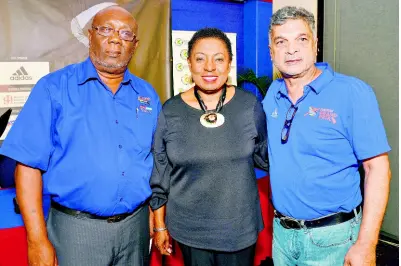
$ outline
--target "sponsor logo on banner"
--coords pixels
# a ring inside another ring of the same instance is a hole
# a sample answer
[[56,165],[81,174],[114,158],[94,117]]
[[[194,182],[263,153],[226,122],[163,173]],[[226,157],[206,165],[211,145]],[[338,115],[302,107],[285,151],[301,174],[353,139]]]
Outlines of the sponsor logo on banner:
[[181,49],[180,56],[183,60],[187,60],[188,56],[188,50],[187,49],[183,49],[182,51]]
[[0,108],[18,107],[22,107],[25,103],[29,96],[30,92],[31,91],[20,91],[18,92],[0,92]]
[[0,62],[0,73],[2,73],[0,76],[0,85],[31,85],[36,84],[39,79],[49,73],[49,62],[24,62],[18,61],[20,62]]
[[175,38],[175,43],[176,45],[181,46],[184,42],[181,38],[177,38],[176,40]]
[[14,92],[27,91],[31,91],[33,86],[34,85],[20,85],[22,86],[16,85],[0,85],[0,93],[3,92]]
[[32,80],[32,76],[29,76],[28,73],[22,65],[20,68],[15,71],[10,78],[10,80]]

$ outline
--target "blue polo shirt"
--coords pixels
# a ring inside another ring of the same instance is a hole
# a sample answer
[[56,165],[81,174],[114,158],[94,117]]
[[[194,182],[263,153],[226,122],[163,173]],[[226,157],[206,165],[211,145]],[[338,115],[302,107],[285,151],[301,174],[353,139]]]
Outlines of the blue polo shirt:
[[108,216],[132,211],[151,196],[149,181],[153,165],[153,158],[150,151],[159,111],[161,107],[158,96],[150,84],[126,71],[122,82],[115,96],[100,79],[92,63],[89,58],[82,63],[70,65],[58,71],[49,74],[38,81],[0,149],[0,153],[24,164],[43,171],[43,192],[52,196],[53,200],[66,207],[103,216]]
[[313,81],[304,87],[304,94],[294,105],[298,107],[290,131],[288,142],[281,144],[281,132],[284,125],[286,114],[292,103],[289,98],[284,80],[280,79],[275,80],[270,87],[263,103],[264,110],[267,118],[268,138],[268,146],[273,204],[278,211],[291,217],[310,220],[337,212],[349,212],[361,202],[360,179],[358,168],[362,160],[385,153],[390,150],[375,95],[371,87],[359,79],[334,72],[327,63],[319,63],[315,65],[323,72]]

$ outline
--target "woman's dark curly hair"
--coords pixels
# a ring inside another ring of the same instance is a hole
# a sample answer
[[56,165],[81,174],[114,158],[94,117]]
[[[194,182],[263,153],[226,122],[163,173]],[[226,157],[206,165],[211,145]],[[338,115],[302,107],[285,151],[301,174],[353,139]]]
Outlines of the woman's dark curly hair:
[[227,49],[229,56],[231,62],[233,57],[231,43],[229,39],[225,33],[219,29],[215,28],[204,28],[199,30],[193,35],[191,39],[188,43],[188,57],[190,57],[193,49],[193,47],[197,41],[202,39],[209,38],[215,38],[220,40],[223,41]]

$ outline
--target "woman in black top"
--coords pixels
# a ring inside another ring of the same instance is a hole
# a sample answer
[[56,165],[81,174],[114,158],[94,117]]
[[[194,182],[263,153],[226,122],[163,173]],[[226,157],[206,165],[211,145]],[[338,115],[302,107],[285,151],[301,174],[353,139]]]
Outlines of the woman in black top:
[[155,216],[155,232],[154,239],[156,246],[163,255],[171,254],[170,236],[178,242],[184,258],[185,265],[220,265],[241,266],[252,265],[257,237],[263,226],[254,167],[254,162],[263,169],[267,170],[266,118],[260,103],[252,94],[226,84],[232,59],[231,43],[222,31],[212,28],[207,28],[197,31],[188,44],[188,62],[195,85],[193,88],[172,98],[165,103],[159,117],[153,148],[154,160],[154,167],[151,179],[152,196],[150,204]]

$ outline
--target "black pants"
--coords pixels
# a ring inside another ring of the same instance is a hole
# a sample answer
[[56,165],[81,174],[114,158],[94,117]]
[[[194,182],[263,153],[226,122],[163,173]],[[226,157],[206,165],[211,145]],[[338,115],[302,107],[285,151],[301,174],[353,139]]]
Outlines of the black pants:
[[180,248],[182,252],[185,266],[252,266],[253,264],[255,252],[255,244],[245,249],[234,252],[225,252],[209,250],[201,249],[194,248],[183,244],[178,242]]

